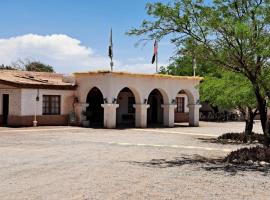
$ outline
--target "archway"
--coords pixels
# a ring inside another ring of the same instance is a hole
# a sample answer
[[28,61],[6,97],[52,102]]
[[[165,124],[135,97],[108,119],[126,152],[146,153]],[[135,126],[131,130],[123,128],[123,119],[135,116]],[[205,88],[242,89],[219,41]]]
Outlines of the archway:
[[191,120],[194,119],[194,114],[195,114],[193,110],[190,110],[190,105],[194,105],[195,103],[194,97],[192,93],[188,90],[182,89],[177,94],[175,100],[176,105],[175,114],[175,123],[187,123],[191,124]]
[[148,99],[148,103],[150,106],[147,112],[147,123],[150,125],[154,125],[163,124],[163,109],[161,105],[165,102],[164,101],[163,97],[161,93],[158,89],[154,89],[149,95]]
[[119,106],[117,109],[117,119],[116,117],[117,126],[126,127],[134,127],[135,125],[135,109],[133,106],[135,103],[135,96],[134,94],[129,88],[125,87],[119,93],[117,97],[117,104],[119,104]]
[[87,96],[87,100],[86,101],[89,105],[86,110],[86,114],[87,120],[88,120],[91,127],[103,127],[104,111],[102,106],[100,105],[103,104],[103,97],[102,92],[97,88],[95,87],[91,89]]

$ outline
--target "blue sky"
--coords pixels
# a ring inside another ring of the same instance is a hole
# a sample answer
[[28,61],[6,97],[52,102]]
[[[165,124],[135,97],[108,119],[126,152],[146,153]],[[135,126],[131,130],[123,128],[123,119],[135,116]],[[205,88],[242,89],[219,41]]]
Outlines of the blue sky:
[[[75,71],[80,71],[102,69],[109,69],[109,60],[107,54],[108,50],[109,31],[112,26],[113,32],[115,66],[116,70],[123,71],[154,72],[155,66],[149,64],[151,59],[154,44],[150,43],[143,47],[135,47],[134,45],[139,38],[126,36],[125,33],[129,28],[139,26],[143,19],[147,18],[145,11],[145,4],[154,0],[113,0],[109,1],[95,0],[10,0],[0,2],[0,23],[1,27],[0,36],[0,63],[8,64],[19,59],[39,60],[46,63],[53,65],[58,72],[69,73]],[[161,64],[167,64],[173,51],[173,46],[166,41],[162,41],[159,46],[159,60]]]

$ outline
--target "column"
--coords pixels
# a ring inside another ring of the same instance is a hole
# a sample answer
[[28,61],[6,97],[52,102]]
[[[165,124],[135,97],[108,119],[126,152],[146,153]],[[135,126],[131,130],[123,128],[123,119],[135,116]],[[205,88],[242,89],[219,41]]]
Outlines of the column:
[[147,109],[151,106],[147,104],[134,104],[133,106],[135,109],[135,126],[138,128],[146,128],[147,126]]
[[75,103],[75,110],[77,121],[78,124],[80,125],[84,124],[82,123],[87,120],[86,115],[85,116],[86,109],[89,105],[90,104],[84,102],[82,103]]
[[170,127],[174,127],[175,113],[175,108],[178,106],[174,104],[164,104],[163,106],[162,104],[163,112],[163,118],[164,126]]
[[198,127],[199,125],[199,110],[201,106],[202,105],[194,104],[190,104],[188,105],[189,109],[189,126]]
[[109,104],[101,104],[101,105],[104,109],[104,127],[107,128],[115,128],[116,126],[116,110],[119,106],[119,104],[111,104],[107,103]]

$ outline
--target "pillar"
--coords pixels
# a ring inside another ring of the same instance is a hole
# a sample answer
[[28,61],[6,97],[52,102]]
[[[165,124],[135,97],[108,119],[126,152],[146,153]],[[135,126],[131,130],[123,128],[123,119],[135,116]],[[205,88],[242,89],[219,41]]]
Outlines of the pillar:
[[109,104],[101,104],[101,105],[104,109],[104,127],[107,128],[115,128],[116,126],[116,110],[119,106],[119,104],[113,104],[107,103]]
[[164,126],[171,127],[175,126],[174,125],[175,115],[175,108],[178,106],[174,104],[164,104],[163,106],[162,104],[163,112],[163,118]]
[[147,126],[147,109],[151,106],[147,104],[134,104],[133,106],[135,109],[135,126],[138,128],[146,128]]
[[76,103],[75,106],[75,110],[77,121],[78,124],[81,125],[83,124],[84,123],[82,122],[87,120],[85,113],[87,108],[89,104],[84,102],[80,103]]
[[188,105],[189,109],[189,126],[198,127],[199,125],[199,110],[201,106],[202,105],[194,104],[190,104]]

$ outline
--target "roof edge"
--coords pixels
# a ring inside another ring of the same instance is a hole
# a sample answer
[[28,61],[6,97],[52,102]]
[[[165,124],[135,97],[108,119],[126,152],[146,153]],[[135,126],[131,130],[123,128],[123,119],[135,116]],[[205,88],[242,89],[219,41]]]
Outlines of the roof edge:
[[164,74],[145,74],[124,72],[120,72],[102,71],[90,71],[88,72],[74,72],[73,75],[76,76],[86,76],[103,75],[115,75],[122,76],[139,77],[148,77],[157,78],[174,79],[182,79],[199,80],[203,80],[203,77],[195,76],[179,76]]
[[22,83],[18,83],[10,81],[5,80],[1,80],[0,78],[0,83],[19,88],[36,89],[47,89],[64,90],[76,90],[77,86],[78,85],[46,85],[38,84]]

